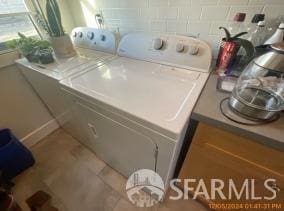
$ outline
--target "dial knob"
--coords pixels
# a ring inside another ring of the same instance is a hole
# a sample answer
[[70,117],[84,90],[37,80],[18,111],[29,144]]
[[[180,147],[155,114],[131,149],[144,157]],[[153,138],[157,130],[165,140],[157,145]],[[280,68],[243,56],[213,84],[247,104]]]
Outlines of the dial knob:
[[194,45],[190,45],[189,47],[188,45],[189,53],[190,55],[194,55],[198,54],[199,50],[198,46]]
[[81,39],[83,37],[83,33],[82,32],[78,32],[78,35]]
[[104,35],[100,35],[100,39],[101,41],[105,41],[106,40],[106,36]]
[[88,32],[87,35],[87,36],[91,41],[94,37],[94,32]]
[[76,37],[77,36],[77,32],[74,32],[73,35],[73,37]]
[[164,42],[161,38],[157,38],[153,40],[153,48],[156,50],[158,50],[162,48],[164,44]]
[[180,53],[184,51],[184,45],[182,43],[178,43],[176,46],[176,52]]

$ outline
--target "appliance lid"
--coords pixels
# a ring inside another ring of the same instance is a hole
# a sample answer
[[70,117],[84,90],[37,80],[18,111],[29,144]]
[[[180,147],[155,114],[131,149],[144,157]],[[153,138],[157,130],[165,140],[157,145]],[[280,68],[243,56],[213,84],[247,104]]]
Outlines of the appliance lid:
[[274,50],[272,50],[254,59],[254,63],[266,69],[280,72],[284,72],[284,50],[283,52],[284,44],[282,43],[276,43],[278,44],[274,44],[270,47]]
[[61,81],[61,83],[71,88],[92,98],[123,111],[124,112],[141,119],[145,122],[152,123],[160,127],[172,132],[175,136],[179,135],[185,125],[209,74],[159,64],[122,57],[117,58],[85,73],[80,73],[68,79]]
[[39,64],[28,62],[25,58],[17,60],[16,62],[26,67],[37,71],[48,76],[58,80],[61,80],[74,74],[80,71],[87,70],[88,68],[95,67],[102,64],[106,61],[111,60],[109,59],[115,58],[115,55],[103,52],[96,51],[92,50],[76,48],[77,52],[79,55],[74,57],[68,58],[56,59],[55,62],[48,64]]

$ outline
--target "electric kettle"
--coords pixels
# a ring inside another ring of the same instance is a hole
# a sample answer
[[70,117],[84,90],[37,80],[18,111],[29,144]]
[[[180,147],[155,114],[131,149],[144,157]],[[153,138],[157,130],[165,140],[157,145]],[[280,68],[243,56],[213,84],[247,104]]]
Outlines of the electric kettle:
[[268,120],[272,118],[280,111],[284,109],[284,42],[277,43],[270,46],[270,51],[252,60],[246,67],[240,76],[234,88],[229,100],[229,104],[230,108],[243,116],[253,120]]

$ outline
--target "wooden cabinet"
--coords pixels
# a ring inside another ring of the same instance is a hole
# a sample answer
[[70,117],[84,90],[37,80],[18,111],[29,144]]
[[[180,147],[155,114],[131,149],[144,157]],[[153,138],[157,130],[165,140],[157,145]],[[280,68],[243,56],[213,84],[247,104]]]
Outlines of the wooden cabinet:
[[[240,204],[251,203],[282,203],[282,209],[284,209],[284,152],[279,151],[245,138],[205,124],[199,123],[189,150],[186,157],[179,175],[179,179],[194,179],[198,180],[203,179],[210,194],[211,188],[211,179],[220,179],[225,182],[225,186],[223,190],[224,194],[228,199],[229,191],[228,182],[231,178],[236,185],[238,191],[240,191],[246,179],[249,179],[249,189],[250,199],[245,199],[245,193],[239,200],[234,197],[230,200],[223,200],[217,195],[216,200],[205,200],[203,196],[201,199],[207,203],[213,202],[216,203],[236,203]],[[251,194],[252,179],[255,180],[254,188],[255,192],[254,196],[270,196],[273,194],[265,188],[264,184],[265,180],[270,178],[275,179],[276,183],[272,181],[268,183],[271,187],[272,183],[274,189],[278,189],[277,196],[274,200],[256,200],[252,199]],[[191,185],[195,188],[197,187],[197,183]],[[179,186],[183,188],[184,183]]]

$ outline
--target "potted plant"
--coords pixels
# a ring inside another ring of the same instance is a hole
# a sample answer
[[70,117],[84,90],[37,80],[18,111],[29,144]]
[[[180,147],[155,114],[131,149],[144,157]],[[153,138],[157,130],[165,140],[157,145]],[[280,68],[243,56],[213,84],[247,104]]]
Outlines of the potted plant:
[[225,27],[219,27],[219,29],[223,29],[225,33],[226,36],[222,39],[216,64],[217,72],[220,75],[226,75],[230,74],[230,68],[235,61],[236,63],[236,58],[237,54],[242,46],[246,54],[244,58],[245,58],[245,62],[244,60],[243,63],[247,63],[253,58],[254,52],[254,48],[251,42],[247,40],[240,38],[242,36],[248,33],[246,32],[242,32],[237,34],[233,36],[230,33]]
[[26,57],[28,61],[33,62],[40,62],[44,64],[50,63],[54,61],[52,54],[53,51],[49,42],[45,40],[42,40],[30,37],[26,37],[26,36],[18,32],[19,38],[20,39],[16,39],[9,41],[6,43],[7,47],[11,48],[18,49],[22,55]]
[[46,13],[44,13],[38,1],[39,0],[36,0],[37,6],[38,7],[37,12],[37,16],[38,22],[47,33],[49,35],[51,44],[57,57],[66,58],[71,57],[76,55],[73,45],[70,38],[68,34],[65,33],[63,27],[61,19],[61,15],[59,7],[56,0],[46,0]]

